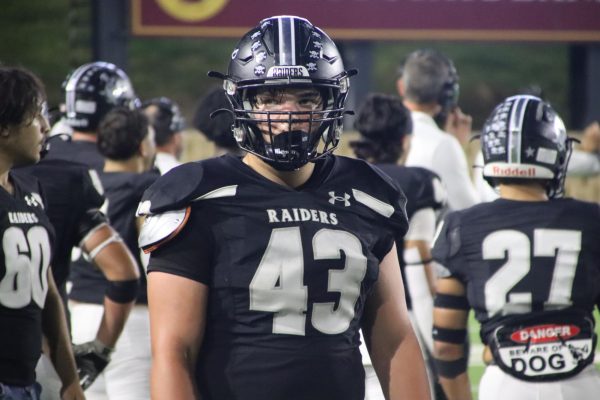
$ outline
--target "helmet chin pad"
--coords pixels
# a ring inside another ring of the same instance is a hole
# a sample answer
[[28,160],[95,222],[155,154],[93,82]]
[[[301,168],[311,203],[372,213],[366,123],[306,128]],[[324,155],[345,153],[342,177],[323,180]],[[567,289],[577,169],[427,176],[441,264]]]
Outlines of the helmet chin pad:
[[270,143],[265,141],[264,145],[265,149],[266,161],[277,170],[289,171],[298,169],[309,162],[311,142],[309,133],[301,130],[291,130],[276,135],[272,135]]

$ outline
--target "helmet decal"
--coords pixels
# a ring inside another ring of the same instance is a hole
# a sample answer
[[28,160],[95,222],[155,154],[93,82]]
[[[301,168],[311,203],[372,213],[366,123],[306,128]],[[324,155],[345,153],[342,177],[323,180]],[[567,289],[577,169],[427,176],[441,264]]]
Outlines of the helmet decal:
[[484,162],[483,175],[493,186],[497,179],[506,178],[529,179],[539,179],[547,182],[547,191],[550,197],[557,197],[562,194],[567,165],[571,149],[571,140],[567,136],[563,121],[549,104],[536,97],[528,95],[518,95],[506,99],[496,107],[485,123],[482,131],[481,140]]

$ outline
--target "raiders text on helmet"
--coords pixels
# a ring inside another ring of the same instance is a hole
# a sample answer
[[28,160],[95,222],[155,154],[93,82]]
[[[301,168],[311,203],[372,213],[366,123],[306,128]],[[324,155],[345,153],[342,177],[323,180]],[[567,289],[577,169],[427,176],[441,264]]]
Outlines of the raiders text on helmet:
[[[232,53],[227,75],[212,72],[208,75],[224,78],[224,88],[233,108],[234,120],[234,137],[241,148],[258,156],[280,170],[293,170],[332,151],[338,144],[341,132],[345,101],[349,87],[349,79],[356,71],[346,71],[336,45],[324,32],[305,19],[292,16],[278,16],[265,19],[256,27],[244,35]],[[307,87],[316,88],[323,98],[323,109],[312,111],[252,111],[253,97],[259,89],[273,88],[281,89]],[[283,119],[287,125],[287,131],[274,136],[272,128],[274,124],[281,124]],[[309,126],[308,132],[293,130],[293,124],[302,123]],[[263,136],[265,129],[259,129],[259,124],[268,126],[267,141]]]
[[536,179],[548,181],[547,190],[550,197],[557,197],[562,195],[565,175],[571,148],[571,141],[567,136],[565,126],[562,120],[549,104],[536,97],[525,95],[519,95],[508,98],[498,105],[489,117],[484,125],[481,138],[484,161],[483,176],[493,185],[497,178]]
[[113,64],[105,62],[94,62],[80,66],[69,75],[63,84],[63,89],[65,93],[66,117],[67,123],[76,130],[84,132],[94,132],[102,118],[114,107],[121,106],[133,109],[139,107],[140,103],[135,94],[129,78],[124,71]]

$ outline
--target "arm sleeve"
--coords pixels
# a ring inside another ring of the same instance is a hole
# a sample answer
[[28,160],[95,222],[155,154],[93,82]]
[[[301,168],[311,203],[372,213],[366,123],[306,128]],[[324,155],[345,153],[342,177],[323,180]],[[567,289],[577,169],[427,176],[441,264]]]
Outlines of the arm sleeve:
[[177,235],[156,249],[151,254],[148,266],[148,273],[156,271],[168,273],[184,277],[210,286],[212,271],[212,257],[213,241],[207,230],[199,223],[192,212],[190,220]]
[[449,135],[447,139],[437,147],[433,159],[436,160],[435,167],[435,171],[440,177],[448,195],[448,203],[450,210],[458,210],[470,207],[479,202],[479,197],[471,180],[469,175],[467,161],[464,152],[456,138]]

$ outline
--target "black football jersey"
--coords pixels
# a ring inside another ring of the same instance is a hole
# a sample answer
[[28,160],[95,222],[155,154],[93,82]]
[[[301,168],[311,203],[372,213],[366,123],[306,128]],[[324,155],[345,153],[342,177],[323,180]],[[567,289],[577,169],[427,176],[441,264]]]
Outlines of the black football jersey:
[[[103,186],[106,202],[103,208],[112,226],[119,234],[137,261],[141,277],[137,303],[147,303],[145,274],[140,257],[140,251],[137,243],[138,233],[135,212],[144,192],[160,175],[153,172],[144,173],[114,172],[106,173],[100,171],[99,176]],[[73,262],[70,275],[72,287],[68,298],[78,301],[91,303],[102,304],[108,283],[102,272],[87,261],[83,255]]]
[[[419,167],[407,167],[395,164],[376,164],[380,169],[391,177],[399,186],[405,194],[407,199],[406,209],[409,222],[415,212],[422,209],[431,208],[436,211],[442,209],[445,205],[445,195],[438,190],[435,186],[439,184],[441,186],[440,179],[437,174],[427,169]],[[404,269],[406,265],[404,258],[404,240],[397,240],[397,244],[398,258],[400,262],[401,271],[405,287],[408,288],[408,282],[405,278],[405,273]],[[412,301],[407,288],[405,291],[405,297],[408,309],[412,309]]]
[[56,242],[54,256],[52,262],[52,269],[57,286],[63,292],[69,273],[72,249],[80,244],[81,240],[96,227],[107,221],[106,217],[100,210],[104,201],[103,190],[97,173],[85,165],[59,159],[48,159],[44,158],[40,163],[21,169],[37,177],[43,189],[47,203],[46,212],[56,232]]
[[530,202],[499,199],[492,202],[477,205],[469,209],[451,213],[446,217],[433,249],[433,258],[443,267],[441,271],[460,280],[466,285],[468,301],[482,325],[481,338],[486,344],[491,332],[500,321],[504,322],[512,316],[547,311],[577,309],[591,314],[595,303],[600,299],[600,205],[569,199],[557,199],[549,201]]
[[47,272],[50,264],[53,235],[53,229],[43,210],[44,205],[41,188],[35,178],[24,173],[11,171],[9,176],[14,188],[14,196],[0,187],[0,233],[2,237],[0,253],[0,383],[23,386],[32,384],[35,379],[35,367],[41,354],[42,328],[41,316],[48,288]]
[[97,148],[96,142],[86,141],[73,141],[69,135],[57,135],[51,137],[48,142],[49,144],[49,152],[45,155],[45,159],[50,160],[60,159],[80,163],[86,165],[91,168],[98,171],[102,171],[104,166],[104,159]]
[[[205,399],[364,399],[364,376],[359,349],[358,331],[365,301],[378,275],[378,263],[390,250],[396,238],[403,236],[407,228],[404,194],[385,174],[360,160],[331,156],[317,162],[311,178],[301,187],[292,189],[271,182],[232,155],[179,166],[157,181],[146,193],[139,209],[159,213],[175,208],[189,207],[189,219],[179,234],[152,252],[148,271],[164,271],[204,283],[210,287],[206,330],[197,369],[199,386]],[[186,184],[188,193],[179,196]]]
[[395,164],[376,164],[376,166],[391,177],[395,181],[407,197],[406,210],[409,221],[416,211],[427,208],[431,208],[435,210],[441,209],[445,204],[445,196],[435,188],[436,182],[440,182],[439,176],[435,173],[427,169],[419,167],[408,167]]

